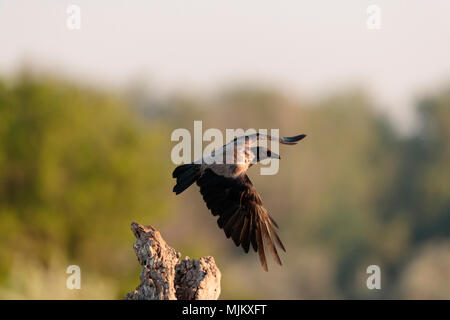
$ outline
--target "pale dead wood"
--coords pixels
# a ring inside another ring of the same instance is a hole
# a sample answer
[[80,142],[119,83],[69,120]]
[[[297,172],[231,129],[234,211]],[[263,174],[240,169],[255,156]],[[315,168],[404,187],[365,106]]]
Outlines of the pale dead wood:
[[177,299],[190,300],[217,300],[220,294],[220,284],[221,274],[215,263],[214,258],[209,256],[197,260],[187,257],[183,260],[180,260],[181,254],[168,245],[162,237],[159,231],[150,226],[144,226],[134,221],[131,225],[131,229],[136,237],[136,241],[133,246],[139,262],[142,267],[140,275],[140,283],[133,292],[128,293],[124,299],[131,300],[173,300]]

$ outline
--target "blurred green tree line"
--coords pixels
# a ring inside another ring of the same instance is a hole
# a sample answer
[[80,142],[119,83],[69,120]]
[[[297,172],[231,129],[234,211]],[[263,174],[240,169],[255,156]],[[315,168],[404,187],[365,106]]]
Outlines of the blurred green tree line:
[[[154,96],[143,90],[101,90],[52,76],[36,76],[23,71],[13,79],[0,80],[0,298],[120,298],[138,284],[139,267],[132,249],[133,237],[129,228],[132,221],[153,225],[158,228],[169,243],[184,254],[197,257],[213,254],[222,272],[222,298],[450,298],[450,211],[450,89],[446,88],[417,102],[418,127],[408,137],[398,134],[393,124],[375,109],[370,97],[362,90],[350,90],[311,101],[288,97],[276,89],[245,85],[227,88],[216,94],[200,96],[177,92],[164,98]],[[180,127],[192,130],[193,120],[203,120],[203,128],[279,128],[281,135],[308,134],[307,138],[295,147],[281,147],[280,172],[274,176],[258,176],[258,170],[251,169],[250,175],[268,210],[280,225],[280,235],[287,247],[282,269],[271,263],[269,274],[261,270],[256,254],[245,255],[226,238],[205,206],[195,186],[176,198],[172,193],[171,131]],[[65,289],[65,269],[70,263],[81,266],[84,287],[78,293]],[[368,290],[366,286],[366,267],[372,264],[380,265],[382,272],[382,290]]]

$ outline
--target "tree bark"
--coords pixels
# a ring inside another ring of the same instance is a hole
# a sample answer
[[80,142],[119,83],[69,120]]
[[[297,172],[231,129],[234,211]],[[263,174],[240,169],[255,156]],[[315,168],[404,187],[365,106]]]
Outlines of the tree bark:
[[135,290],[127,294],[124,299],[129,300],[173,300],[177,299],[188,300],[217,300],[220,294],[220,284],[221,274],[215,263],[214,258],[210,256],[204,257],[197,260],[187,257],[183,260],[180,260],[181,254],[168,245],[161,236],[160,232],[155,229],[151,226],[144,226],[134,221],[131,225],[131,229],[136,237],[136,241],[133,246],[139,262],[142,267],[140,278],[141,283],[137,286]]

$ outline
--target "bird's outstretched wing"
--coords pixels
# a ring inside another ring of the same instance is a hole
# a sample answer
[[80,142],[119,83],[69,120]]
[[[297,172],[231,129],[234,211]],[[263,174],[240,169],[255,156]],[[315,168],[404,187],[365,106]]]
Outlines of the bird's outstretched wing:
[[293,145],[297,144],[297,142],[301,140],[307,136],[304,134],[300,134],[302,135],[299,135],[291,137],[287,137],[279,138],[279,142],[283,144],[289,145]]
[[268,270],[266,261],[264,239],[276,262],[281,266],[281,261],[278,255],[275,244],[284,251],[286,251],[276,232],[277,224],[270,216],[262,205],[261,197],[256,191],[247,175],[244,173],[236,177],[227,177],[217,174],[208,167],[197,181],[197,183],[204,200],[214,216],[219,216],[217,221],[220,228],[222,228],[228,238],[232,238],[236,246],[241,246],[247,254],[251,243],[254,250],[258,252],[261,264],[265,271]]
[[258,133],[254,134],[246,135],[239,137],[237,137],[226,145],[223,147],[229,147],[235,144],[239,144],[239,142],[244,143],[250,147],[256,146],[261,143],[266,143],[262,141],[277,141],[282,144],[289,145],[295,145],[301,140],[307,136],[305,134],[301,134],[296,136],[288,137],[283,137],[279,138],[274,136]]

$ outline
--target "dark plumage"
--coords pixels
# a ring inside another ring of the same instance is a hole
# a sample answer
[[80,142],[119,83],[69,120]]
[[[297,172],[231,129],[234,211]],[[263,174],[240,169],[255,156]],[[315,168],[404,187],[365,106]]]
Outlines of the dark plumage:
[[[263,206],[261,198],[246,174],[247,169],[255,163],[267,158],[280,158],[278,155],[265,148],[259,147],[258,143],[263,139],[271,140],[276,139],[282,144],[293,145],[306,136],[302,135],[293,137],[277,138],[265,135],[256,134],[235,139],[212,154],[225,157],[227,153],[234,152],[235,163],[227,163],[221,164],[216,162],[206,161],[211,159],[201,159],[193,163],[178,166],[173,172],[173,176],[178,181],[172,190],[177,194],[182,192],[195,182],[200,187],[200,191],[207,206],[213,215],[219,217],[217,221],[219,227],[223,229],[227,238],[231,237],[236,246],[241,246],[247,254],[251,246],[259,255],[261,264],[265,271],[268,271],[265,253],[265,241],[277,264],[282,265],[278,254],[277,247],[286,251],[284,246],[276,232],[277,224]],[[240,155],[246,160],[242,163],[236,163]]]

